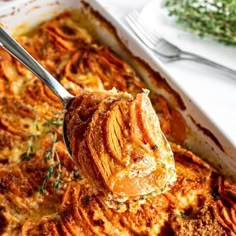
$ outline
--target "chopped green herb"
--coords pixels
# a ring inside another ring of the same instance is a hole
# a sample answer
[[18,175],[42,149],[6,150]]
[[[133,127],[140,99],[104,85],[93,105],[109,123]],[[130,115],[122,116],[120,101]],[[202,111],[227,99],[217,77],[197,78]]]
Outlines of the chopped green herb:
[[44,126],[48,127],[53,126],[61,127],[63,125],[63,121],[62,118],[60,119],[53,119],[49,120],[44,123]]
[[61,181],[60,179],[56,179],[53,185],[53,188],[58,189]]
[[27,161],[31,159],[33,159],[31,158],[35,155],[33,153],[27,154],[28,153],[23,153],[21,156],[21,160],[23,161]]
[[45,192],[45,186],[46,185],[42,184],[39,189],[39,192],[42,194],[46,193]]

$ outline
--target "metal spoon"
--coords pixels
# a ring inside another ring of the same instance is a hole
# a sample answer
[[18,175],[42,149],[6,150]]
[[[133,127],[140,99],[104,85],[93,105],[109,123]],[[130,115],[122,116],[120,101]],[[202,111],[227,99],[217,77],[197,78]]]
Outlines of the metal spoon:
[[[49,87],[61,101],[63,103],[65,111],[69,108],[71,102],[75,97],[68,92],[51,74],[47,71],[22,47],[2,28],[0,26],[0,46],[11,54],[31,71]],[[148,192],[144,194],[142,188],[138,188],[142,194],[143,195],[150,194],[150,188],[157,193],[161,193],[164,189],[166,190],[170,184],[174,182],[176,177],[174,163],[173,155],[170,146],[163,133],[161,133],[163,140],[164,138],[165,153],[165,157],[168,156],[168,162],[166,163],[166,167],[168,170],[167,175],[164,175],[164,179],[163,186],[165,188],[160,188],[160,192],[151,185],[153,184],[148,184],[147,188],[146,188]],[[64,118],[63,127],[63,135],[65,144],[68,151],[73,159],[69,141],[67,137],[67,129],[65,120]],[[121,186],[121,196],[124,197],[124,191],[122,188],[122,184],[120,185],[117,186]],[[133,193],[132,191],[125,197],[133,197]],[[131,178],[130,183],[133,181]],[[134,193],[137,195],[138,197],[138,193]],[[162,153],[164,153],[163,148]]]
[[[74,97],[74,96],[69,93],[54,77],[37,62],[24,48],[5,31],[1,26],[0,28],[0,46],[3,48],[23,64],[43,82],[54,92],[56,96],[60,99],[64,106],[65,111],[66,110],[70,102]],[[69,142],[66,135],[66,123],[64,119],[63,126],[63,136],[66,147],[71,157],[71,151],[70,147]]]

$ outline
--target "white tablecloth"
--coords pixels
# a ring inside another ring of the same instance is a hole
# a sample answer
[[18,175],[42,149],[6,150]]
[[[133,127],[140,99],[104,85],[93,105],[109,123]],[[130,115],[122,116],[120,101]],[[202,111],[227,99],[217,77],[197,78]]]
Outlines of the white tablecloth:
[[[220,72],[207,66],[188,61],[180,61],[178,62],[170,63],[166,65],[167,70],[180,85],[191,94],[192,99],[207,113],[210,118],[229,138],[236,145],[236,75],[234,78]],[[126,24],[125,17],[132,9],[141,9],[148,2],[144,0],[123,0],[119,1],[115,0],[99,0],[103,5],[117,17],[123,20],[124,24]]]

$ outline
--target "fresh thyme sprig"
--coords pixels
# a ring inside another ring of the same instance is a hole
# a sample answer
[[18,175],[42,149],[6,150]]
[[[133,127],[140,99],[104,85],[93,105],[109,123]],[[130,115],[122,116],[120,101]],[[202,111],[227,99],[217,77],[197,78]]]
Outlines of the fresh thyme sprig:
[[236,45],[236,0],[166,0],[165,5],[169,11],[169,15],[177,17],[176,18],[177,23],[181,24],[185,29],[196,33],[202,37],[209,37],[226,44]]
[[61,165],[58,153],[55,146],[57,145],[55,144],[59,141],[57,137],[57,133],[53,133],[53,142],[51,147],[46,150],[45,158],[44,159],[45,161],[48,165],[47,173],[46,173],[44,181],[39,190],[42,195],[45,191],[45,188],[52,177],[55,177],[55,182],[54,180],[53,187],[56,189],[58,189],[60,185],[61,181],[62,174]]
[[60,158],[56,149],[56,145],[59,141],[58,136],[58,128],[62,127],[63,123],[63,115],[62,117],[63,112],[56,112],[54,118],[47,120],[44,124],[47,130],[47,133],[51,133],[53,136],[52,146],[47,150],[46,151],[45,157],[44,159],[45,161],[48,165],[48,169],[43,183],[41,186],[39,191],[43,194],[45,192],[45,188],[50,180],[54,177],[55,179],[53,184],[53,188],[58,189],[60,185],[61,181],[62,174]]
[[63,126],[63,111],[54,113],[54,115],[52,119],[47,120],[43,117],[39,115],[37,111],[33,107],[29,110],[34,113],[35,117],[35,121],[34,121],[32,133],[28,137],[28,142],[27,151],[21,156],[22,160],[30,160],[34,154],[36,142],[40,140],[40,136],[44,136],[46,134],[51,134],[53,139],[51,147],[46,150],[44,160],[48,165],[44,180],[40,187],[39,192],[43,194],[47,185],[52,178],[54,177],[53,188],[58,189],[60,186],[62,175],[61,163],[60,160],[59,155],[56,149],[56,145],[59,141],[58,137],[61,133],[59,128]]

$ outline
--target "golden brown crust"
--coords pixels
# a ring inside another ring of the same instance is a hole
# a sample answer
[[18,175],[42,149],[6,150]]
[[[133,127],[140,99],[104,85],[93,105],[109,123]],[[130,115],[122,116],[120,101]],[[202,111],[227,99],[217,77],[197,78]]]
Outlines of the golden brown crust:
[[175,169],[173,155],[169,145],[164,137],[159,125],[159,121],[148,97],[147,92],[139,93],[134,97],[127,93],[114,90],[106,91],[101,91],[81,92],[71,103],[65,115],[65,120],[67,127],[67,137],[70,143],[72,154],[83,176],[90,180],[92,184],[105,194],[105,193],[118,201],[123,201],[154,193],[158,194],[168,190],[175,180]]
[[[97,192],[85,182],[78,183],[72,182],[68,187],[64,195],[60,209],[57,215],[51,218],[47,224],[51,224],[58,225],[54,222],[61,222],[64,227],[71,233],[67,235],[75,235],[81,230],[81,235],[157,235],[234,235],[236,231],[234,226],[235,218],[235,214],[234,203],[227,193],[228,189],[229,183],[222,183],[221,178],[215,170],[208,166],[197,157],[191,153],[175,145],[175,155],[177,158],[176,162],[178,179],[176,185],[167,193],[154,197],[148,198],[143,202],[137,201],[120,204],[118,209],[108,207],[105,197]],[[46,223],[41,220],[32,228],[36,229],[41,225]],[[227,190],[220,192],[222,188]]]
[[[0,202],[0,234],[15,235],[147,235],[236,235],[236,228],[235,185],[229,181],[222,178],[219,173],[192,153],[175,144],[171,145],[175,156],[177,173],[178,178],[171,191],[162,195],[130,203],[112,205],[114,202],[107,202],[102,195],[91,187],[86,179],[81,181],[77,168],[66,153],[61,134],[62,130],[62,106],[52,93],[30,72],[5,52],[0,49]],[[109,89],[115,86],[134,95],[142,90],[145,84],[139,80],[131,68],[106,47],[95,44],[85,31],[80,29],[71,19],[71,13],[64,13],[57,18],[41,25],[38,30],[29,35],[20,37],[18,41],[72,93],[76,94],[84,88],[96,89],[103,88]],[[187,130],[184,120],[178,112],[162,96],[151,93],[151,98],[160,120],[160,124],[165,135],[172,141],[180,144],[184,142]],[[95,111],[90,109],[82,111],[81,129],[86,128],[88,116]],[[58,188],[53,187],[58,179],[60,180]],[[44,195],[38,192],[44,189]],[[85,101],[95,101],[91,99]]]

